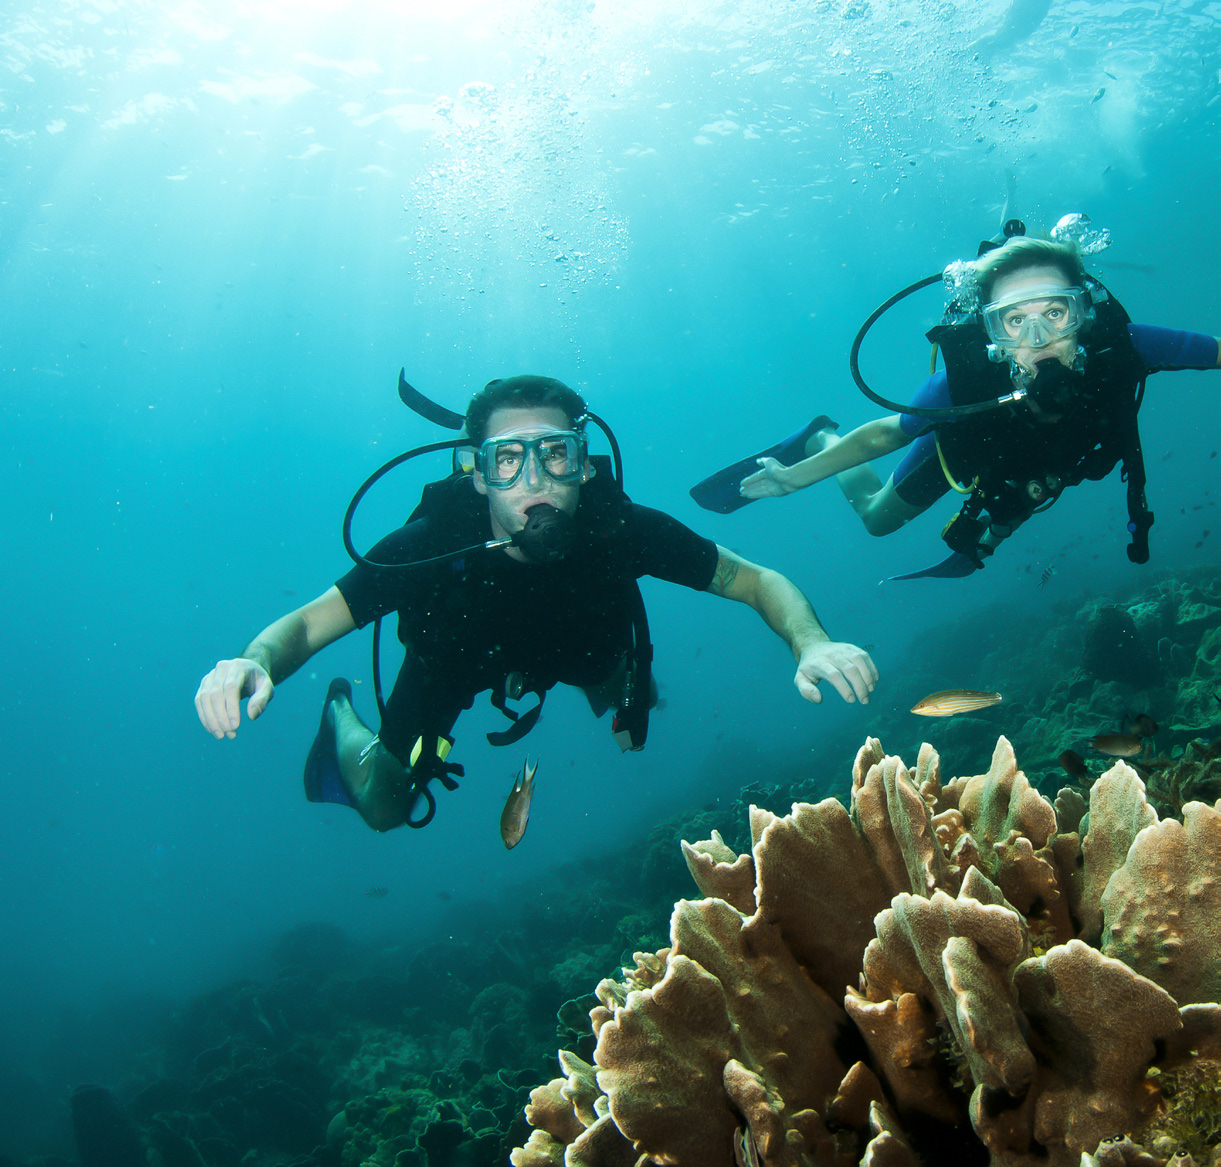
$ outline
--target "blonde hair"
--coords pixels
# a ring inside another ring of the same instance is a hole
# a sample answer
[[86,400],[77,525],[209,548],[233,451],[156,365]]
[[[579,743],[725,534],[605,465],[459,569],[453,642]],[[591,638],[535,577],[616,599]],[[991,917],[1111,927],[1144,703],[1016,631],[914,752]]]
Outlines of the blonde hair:
[[976,260],[974,265],[980,302],[987,305],[992,299],[995,286],[999,280],[1028,268],[1052,265],[1061,271],[1070,286],[1082,287],[1085,276],[1085,270],[1077,250],[1071,246],[1040,239],[1019,236],[1010,239],[1004,244],[987,252]]

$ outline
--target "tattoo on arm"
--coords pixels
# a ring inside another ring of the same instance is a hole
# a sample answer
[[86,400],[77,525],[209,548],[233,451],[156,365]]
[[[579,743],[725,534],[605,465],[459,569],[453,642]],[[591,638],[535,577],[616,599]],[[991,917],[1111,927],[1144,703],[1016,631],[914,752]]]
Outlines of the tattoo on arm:
[[707,590],[723,597],[732,588],[736,580],[740,564],[720,556],[712,580]]

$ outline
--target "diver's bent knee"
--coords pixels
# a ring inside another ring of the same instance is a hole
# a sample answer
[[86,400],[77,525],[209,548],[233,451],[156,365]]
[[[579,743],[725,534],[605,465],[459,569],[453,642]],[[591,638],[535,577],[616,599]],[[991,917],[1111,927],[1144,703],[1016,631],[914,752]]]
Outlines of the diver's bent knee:
[[895,532],[908,522],[908,518],[890,515],[883,517],[863,517],[863,523],[868,534],[875,537],[882,537]]
[[405,821],[405,816],[401,808],[396,806],[384,807],[370,807],[366,806],[357,808],[367,826],[379,833],[387,832],[403,825]]

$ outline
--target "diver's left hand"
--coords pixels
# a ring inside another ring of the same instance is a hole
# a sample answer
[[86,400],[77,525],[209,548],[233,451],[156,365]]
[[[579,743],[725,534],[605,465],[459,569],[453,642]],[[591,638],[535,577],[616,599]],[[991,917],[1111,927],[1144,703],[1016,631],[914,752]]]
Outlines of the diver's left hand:
[[822,694],[818,687],[820,681],[828,681],[846,702],[851,703],[859,700],[863,705],[869,702],[869,695],[876,686],[879,674],[876,666],[867,652],[855,645],[843,642],[820,641],[805,647],[800,658],[794,682],[802,696],[813,703],[822,703]]
[[742,497],[753,500],[769,497],[782,497],[799,489],[788,481],[787,476],[789,469],[773,457],[764,456],[757,459],[759,470],[744,478],[739,488]]

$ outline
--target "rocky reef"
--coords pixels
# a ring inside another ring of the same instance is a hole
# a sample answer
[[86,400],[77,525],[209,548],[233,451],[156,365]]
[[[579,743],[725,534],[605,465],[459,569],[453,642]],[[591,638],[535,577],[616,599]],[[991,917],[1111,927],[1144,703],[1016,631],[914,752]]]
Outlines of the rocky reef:
[[1221,803],[1187,802],[1180,819],[1159,817],[1139,776],[1121,760],[1093,784],[1088,799],[1067,789],[1052,804],[1030,785],[1003,736],[987,772],[942,783],[938,754],[925,744],[912,771],[871,738],[856,756],[849,809],[835,799],[795,804],[785,817],[750,808],[751,852],[737,855],[719,836],[682,848],[703,898],[675,905],[667,948],[636,954],[634,966],[599,984],[590,1026],[597,1040],[591,1065],[569,1051],[559,1054],[563,1075],[533,1091],[526,1115],[535,1132],[510,1158],[515,1167],[839,1167],[941,1163],[1034,1167],[1221,1164]]
[[[1066,783],[1083,793],[1112,760],[1091,752],[1087,743],[1095,734],[1125,733],[1130,715],[1146,714],[1158,727],[1139,756],[1128,760],[1145,779],[1150,801],[1162,814],[1176,814],[1191,799],[1213,802],[1221,795],[1221,761],[1209,766],[1221,726],[1221,570],[1198,567],[1187,573],[1169,574],[1136,593],[1098,593],[1058,599],[1039,591],[1038,601],[1015,611],[1012,604],[990,608],[963,618],[955,626],[929,630],[900,668],[904,701],[872,718],[869,731],[902,756],[915,756],[923,733],[932,735],[948,770],[966,770],[1003,732],[1010,740],[1033,784],[1051,798]],[[992,708],[954,717],[933,729],[909,716],[906,709],[925,693],[956,686],[1001,691],[1005,701]],[[1066,777],[1058,758],[1070,747],[1084,755],[1088,773],[1074,781]],[[1185,757],[1187,765],[1181,774],[1174,767]]]

